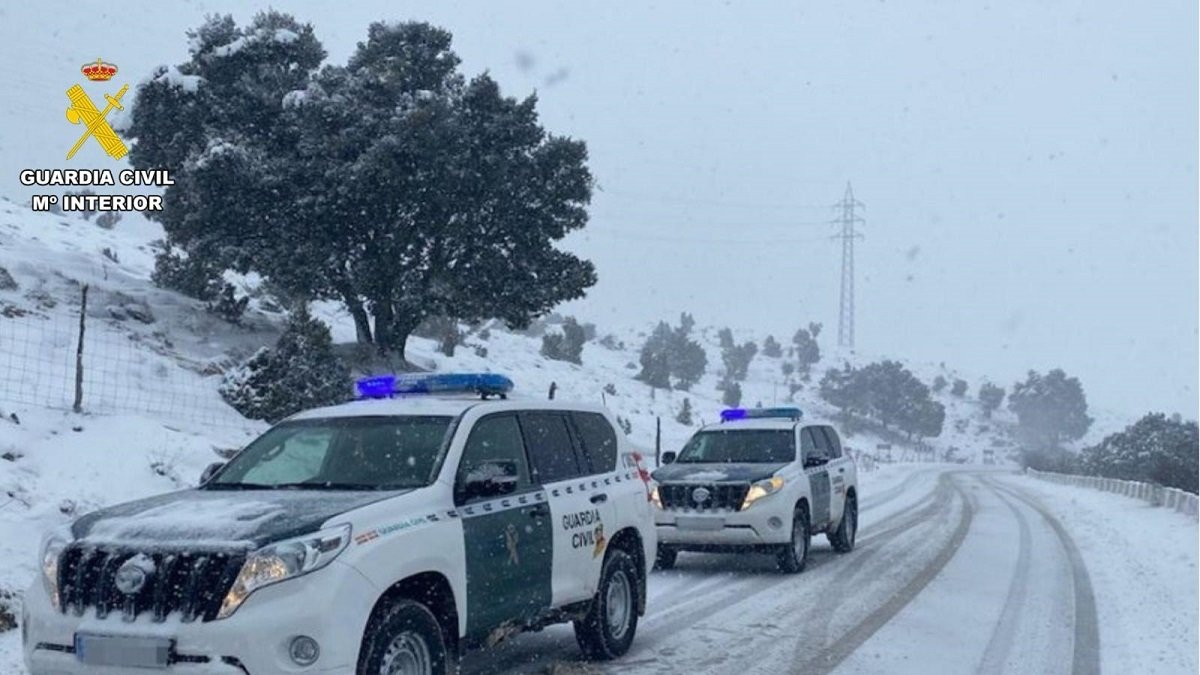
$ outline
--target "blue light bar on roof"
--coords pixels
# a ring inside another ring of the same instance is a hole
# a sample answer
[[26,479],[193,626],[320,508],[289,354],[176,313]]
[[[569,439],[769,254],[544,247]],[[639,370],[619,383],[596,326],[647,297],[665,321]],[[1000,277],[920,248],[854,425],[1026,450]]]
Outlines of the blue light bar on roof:
[[359,398],[386,398],[391,396],[394,390],[395,380],[395,375],[384,375],[372,377],[363,378],[356,381],[356,388]]
[[507,376],[491,373],[447,373],[445,374],[422,374],[384,375],[360,379],[356,383],[356,389],[360,398],[387,398],[394,395],[430,394],[443,393],[469,393],[484,396],[496,396],[505,397],[514,387],[513,383]]
[[742,408],[726,409],[721,412],[721,422],[727,422],[748,419],[787,419],[793,421],[799,421],[803,416],[802,410],[796,407],[773,407],[771,408],[762,408],[746,409]]

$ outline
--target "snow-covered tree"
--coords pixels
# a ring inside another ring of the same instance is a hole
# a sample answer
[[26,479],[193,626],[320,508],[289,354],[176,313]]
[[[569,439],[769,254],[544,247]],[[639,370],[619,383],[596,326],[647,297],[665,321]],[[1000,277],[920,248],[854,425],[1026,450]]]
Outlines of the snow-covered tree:
[[1038,447],[1057,447],[1063,442],[1081,438],[1088,430],[1093,420],[1087,414],[1087,402],[1082,386],[1077,378],[1067,376],[1062,369],[1054,369],[1044,376],[1034,371],[1029,372],[1025,381],[1014,384],[1010,393],[1008,406],[1018,417],[1018,430],[1024,441]]
[[731,407],[736,407],[741,404],[742,396],[742,390],[739,384],[735,381],[726,381],[723,388],[722,399],[724,405]]
[[782,348],[778,341],[772,335],[768,335],[763,341],[762,352],[764,356],[772,358],[778,358],[782,356]]
[[1160,413],[1150,413],[1120,432],[1110,435],[1097,444],[1082,450],[1082,466],[1087,473],[1113,478],[1151,482],[1196,493],[1200,488],[1200,445],[1197,422],[1170,419]]
[[243,364],[227,373],[220,389],[221,396],[245,417],[273,422],[304,409],[341,402],[349,397],[351,381],[347,371],[334,354],[328,327],[302,308],[291,315],[284,331],[273,348],[262,348]]
[[968,387],[968,383],[962,379],[955,379],[950,392],[953,396],[962,397],[966,394]]
[[685,397],[681,407],[675,418],[678,423],[685,425],[689,425],[693,424],[693,409],[689,399]]
[[793,341],[796,357],[798,361],[798,368],[801,375],[808,375],[812,366],[820,360],[820,349],[816,339],[822,325],[818,323],[810,323],[808,328],[799,328],[793,337]]
[[998,409],[1002,402],[1006,393],[1004,388],[989,382],[985,382],[979,387],[978,395],[985,417],[990,418],[993,412]]
[[660,322],[648,338],[641,351],[640,360],[642,368],[637,378],[655,388],[671,388],[671,378],[675,377],[675,389],[687,390],[700,379],[707,367],[707,357],[702,347],[689,337],[694,321],[689,314],[683,313],[678,328],[673,329],[665,322]]
[[137,140],[129,159],[136,168],[169,168],[176,182],[164,194],[164,210],[152,215],[163,224],[170,245],[218,270],[254,271],[302,298],[341,300],[354,318],[359,341],[402,354],[412,330],[429,316],[453,316],[465,322],[494,317],[518,328],[562,301],[579,297],[596,281],[593,265],[555,247],[555,242],[586,224],[592,185],[584,143],[549,134],[539,125],[534,95],[522,100],[504,97],[490,75],[464,79],[448,32],[424,23],[374,23],[346,65],[320,68],[325,53],[309,25],[274,11],[257,15],[249,26],[239,27],[228,17],[211,19],[192,34],[191,58],[176,68],[164,68],[139,88],[128,134]]
[[585,329],[572,317],[568,317],[561,325],[561,332],[548,332],[543,335],[542,346],[540,352],[542,356],[554,360],[565,361],[577,364],[582,364],[582,351],[586,338]]
[[740,345],[736,344],[733,338],[732,331],[728,328],[724,328],[718,333],[725,373],[725,379],[731,381],[744,381],[748,374],[749,365],[758,351],[758,347],[752,340]]

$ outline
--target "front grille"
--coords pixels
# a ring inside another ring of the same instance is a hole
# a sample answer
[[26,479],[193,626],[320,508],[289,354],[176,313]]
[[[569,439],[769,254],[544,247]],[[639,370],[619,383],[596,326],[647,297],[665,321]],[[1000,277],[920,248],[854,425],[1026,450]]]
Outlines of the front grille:
[[[140,614],[149,612],[155,622],[161,622],[177,611],[183,622],[214,620],[223,600],[245,560],[245,552],[144,552],[129,548],[73,544],[66,549],[60,558],[59,577],[62,611],[81,616],[87,608],[94,608],[98,618],[104,619],[111,613],[119,613],[126,621],[132,621]],[[125,562],[138,555],[144,556],[141,565],[148,573],[145,583],[137,593],[125,594],[117,588],[115,579],[117,571]]]
[[[749,488],[749,483],[678,483],[659,485],[659,495],[664,508],[700,511],[739,510]],[[697,488],[703,488],[708,491],[708,498],[700,503],[693,498]]]

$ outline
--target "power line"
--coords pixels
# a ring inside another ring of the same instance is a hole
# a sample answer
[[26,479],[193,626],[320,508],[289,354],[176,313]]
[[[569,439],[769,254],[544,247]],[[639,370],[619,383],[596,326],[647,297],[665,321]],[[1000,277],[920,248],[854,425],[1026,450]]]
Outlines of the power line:
[[854,324],[855,309],[854,288],[854,239],[864,236],[855,229],[855,225],[864,223],[864,219],[856,214],[856,208],[865,209],[865,205],[854,198],[851,185],[848,180],[843,199],[834,207],[841,209],[840,217],[831,222],[842,229],[830,238],[842,240],[842,269],[839,304],[839,321],[838,344],[842,347],[854,348],[855,331]]
[[673,204],[726,207],[735,208],[745,208],[779,210],[808,209],[826,209],[830,207],[826,204],[796,204],[753,202],[745,202],[705,199],[667,195],[634,192],[630,191],[605,189],[601,188],[599,192],[606,195],[628,199]]
[[725,238],[697,238],[689,236],[673,236],[649,234],[643,231],[638,232],[609,228],[600,228],[591,226],[577,233],[582,236],[597,235],[628,240],[658,242],[680,244],[735,245],[766,246],[774,246],[786,244],[799,244],[827,240],[828,236],[819,236],[803,238],[790,237],[786,238],[757,239]]

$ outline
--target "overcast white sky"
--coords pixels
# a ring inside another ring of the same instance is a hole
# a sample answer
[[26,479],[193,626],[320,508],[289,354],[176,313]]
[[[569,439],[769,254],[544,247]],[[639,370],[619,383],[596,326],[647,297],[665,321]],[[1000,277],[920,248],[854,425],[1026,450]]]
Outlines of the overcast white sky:
[[[550,131],[587,140],[599,188],[587,232],[572,236],[567,246],[596,261],[601,279],[587,299],[564,308],[607,326],[644,324],[691,310],[700,321],[785,336],[812,319],[826,324],[825,345],[835,340],[840,253],[827,222],[849,179],[868,210],[858,253],[858,347],[866,353],[940,362],[1008,384],[1028,370],[1061,367],[1081,378],[1093,404],[1132,415],[1155,409],[1197,416],[1197,3],[1193,0],[1135,4],[1116,0],[820,3],[780,2],[534,3],[367,2],[307,3],[276,0],[270,4],[313,23],[333,62],[344,62],[372,20],[424,19],[451,29],[468,75],[488,69],[512,96],[538,90],[544,124]],[[1,82],[7,100],[0,130],[0,194],[18,195],[17,168],[60,166],[62,92],[81,63],[101,55],[134,81],[160,62],[179,63],[187,53],[183,33],[211,12],[231,12],[242,23],[254,13],[250,2],[205,0],[182,3],[66,2],[0,7]]]

